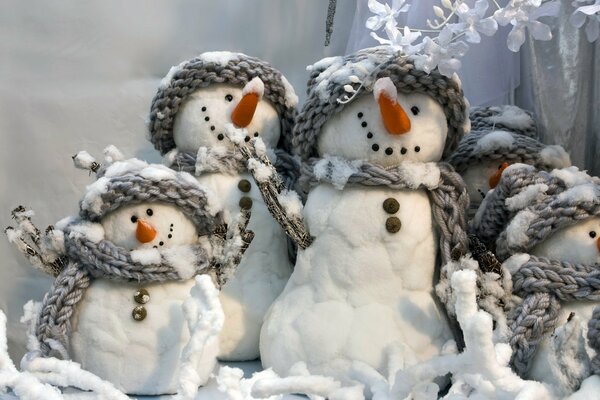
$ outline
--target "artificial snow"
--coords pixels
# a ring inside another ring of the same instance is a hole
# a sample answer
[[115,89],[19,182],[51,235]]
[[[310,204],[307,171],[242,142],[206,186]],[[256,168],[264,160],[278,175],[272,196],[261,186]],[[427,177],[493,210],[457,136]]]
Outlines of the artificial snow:
[[223,66],[227,64],[232,60],[236,59],[239,57],[238,53],[235,53],[227,51],[213,51],[211,52],[206,52],[201,54],[198,58],[206,63],[213,63],[218,64]]
[[255,178],[258,183],[264,183],[269,181],[273,175],[273,170],[269,166],[254,158],[250,158],[247,164],[248,170],[252,172],[253,177]]
[[295,92],[294,89],[287,79],[282,75],[281,76],[281,80],[285,90],[285,98],[284,102],[287,107],[292,108],[293,108],[297,107],[298,103],[298,97]]
[[278,200],[288,216],[297,217],[301,217],[303,207],[302,202],[297,192],[290,190],[283,190],[281,194],[278,196]]
[[567,202],[570,204],[576,204],[582,202],[589,202],[596,203],[600,201],[600,191],[597,185],[592,183],[580,184],[582,185],[575,186],[557,195],[557,200]]
[[185,246],[175,246],[164,249],[161,253],[166,263],[172,266],[177,272],[181,279],[191,279],[196,273],[196,266],[198,257],[193,247],[184,245]]
[[529,228],[530,224],[537,218],[536,214],[528,210],[523,210],[516,214],[513,218],[509,224],[506,229],[507,237],[507,242],[510,247],[518,247],[523,246],[530,240],[526,232]]
[[73,157],[73,161],[76,168],[87,170],[91,170],[92,166],[96,161],[87,151],[80,151],[74,156]]
[[386,97],[394,102],[398,101],[397,100],[397,88],[389,77],[384,77],[386,78],[381,78],[376,81],[374,85],[373,92],[374,97],[376,101],[377,101],[383,93]]
[[94,223],[84,220],[80,220],[79,222],[71,224],[69,228],[69,237],[74,238],[84,237],[88,240],[94,243],[97,243],[101,241],[105,238],[105,233],[104,229],[102,225],[98,223]]
[[103,152],[104,156],[104,159],[106,163],[111,164],[117,161],[121,161],[124,160],[124,156],[120,150],[115,146],[114,145],[110,145],[105,148]]
[[477,141],[474,152],[477,153],[484,153],[496,151],[503,149],[510,149],[514,143],[514,139],[511,133],[504,131],[493,131],[483,136]]
[[551,165],[556,167],[561,168],[567,167],[571,165],[570,155],[565,151],[563,147],[558,145],[549,145],[541,149],[540,156],[543,162],[547,165]]
[[248,136],[248,131],[244,128],[237,128],[234,124],[230,123],[225,124],[226,135],[229,140],[233,143],[239,145],[244,145],[246,136]]
[[140,248],[131,251],[130,256],[133,261],[142,265],[157,265],[161,263],[161,254],[159,250],[154,248]]
[[441,178],[441,173],[436,163],[432,162],[424,163],[407,161],[398,165],[395,169],[407,184],[408,188],[414,189],[418,189],[421,185],[430,190],[436,189],[439,186]]
[[206,384],[217,363],[218,345],[218,337],[224,323],[224,313],[219,300],[219,292],[215,287],[210,277],[206,275],[197,275],[195,279],[195,283],[190,292],[190,297],[183,304],[183,311],[190,333],[189,341],[182,350],[180,365],[180,375],[178,385],[178,394],[181,399],[195,400],[199,386]]
[[517,272],[525,263],[529,261],[530,255],[526,253],[516,253],[511,256],[503,262],[503,266],[509,271],[511,275]]
[[586,171],[580,171],[576,166],[566,167],[568,168],[555,169],[550,172],[551,175],[559,179],[568,187],[573,187],[587,183],[588,183],[594,179],[589,176]]
[[508,210],[513,211],[521,210],[525,208],[534,202],[538,201],[544,197],[549,188],[546,184],[534,184],[526,187],[520,192],[514,196],[510,197],[505,200],[505,204]]
[[334,187],[339,190],[342,190],[351,176],[358,173],[363,162],[359,160],[348,161],[342,158],[334,156],[326,155],[316,163],[314,167],[314,173],[316,178],[320,180],[326,178],[330,178]]
[[499,113],[488,118],[490,121],[496,124],[501,124],[507,127],[517,129],[525,129],[536,124],[533,120],[525,111],[518,107],[509,105],[501,107],[493,107],[489,109],[492,111],[500,112]]
[[262,80],[258,77],[255,77],[249,81],[244,87],[242,91],[242,96],[243,96],[250,93],[256,94],[259,98],[259,99],[263,97],[264,91],[264,84]]

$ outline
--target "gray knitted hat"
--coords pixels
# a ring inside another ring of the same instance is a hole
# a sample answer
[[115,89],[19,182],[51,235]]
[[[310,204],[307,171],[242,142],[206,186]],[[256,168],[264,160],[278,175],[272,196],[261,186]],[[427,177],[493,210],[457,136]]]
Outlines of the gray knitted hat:
[[335,114],[343,110],[345,105],[337,100],[343,100],[348,94],[347,89],[349,85],[359,92],[372,92],[375,81],[380,78],[390,77],[398,91],[404,93],[421,93],[431,96],[443,107],[448,124],[448,135],[443,157],[449,156],[465,133],[469,130],[468,103],[464,95],[458,78],[449,78],[441,75],[437,69],[429,73],[416,68],[411,58],[392,52],[386,45],[362,50],[343,57],[332,57],[326,58],[309,67],[310,73],[307,90],[308,97],[297,119],[293,134],[294,151],[298,153],[303,160],[317,156],[317,138],[323,125]]
[[557,168],[563,168],[571,165],[569,154],[561,146],[555,145],[545,145],[536,139],[505,128],[501,130],[486,129],[474,130],[467,134],[461,141],[453,154],[449,157],[448,161],[459,173],[463,173],[470,165],[487,161],[495,161],[512,163],[520,163],[532,165],[539,169],[550,170]]
[[281,136],[279,146],[288,151],[291,149],[291,133],[298,99],[292,87],[282,74],[265,61],[241,53],[219,52],[207,52],[172,68],[161,83],[152,101],[148,123],[149,137],[155,148],[163,155],[176,147],[173,137],[173,128],[175,119],[180,108],[189,96],[199,89],[218,83],[224,83],[237,85],[241,88],[255,77],[259,77],[264,84],[264,93],[263,97],[273,105],[279,116],[281,124]]
[[[73,157],[76,167],[84,169],[90,169],[97,174],[98,179],[86,188],[86,192],[80,203],[80,217],[91,222],[99,222],[103,217],[125,205],[131,205],[146,202],[160,202],[174,205],[188,217],[195,225],[199,234],[211,232],[217,222],[215,218],[218,211],[212,200],[210,192],[199,184],[195,177],[185,172],[177,172],[165,166],[157,164],[150,164],[137,159],[122,160],[120,154],[113,151],[112,155],[119,154],[114,158],[107,157],[105,165],[101,166],[84,150]],[[105,152],[111,151],[109,146]]]
[[538,137],[536,123],[531,112],[512,105],[504,105],[502,106],[493,106],[475,107],[471,108],[470,112],[471,130],[476,131],[505,130],[534,138]]
[[495,246],[498,257],[503,260],[516,253],[527,252],[562,228],[573,225],[582,220],[600,215],[600,178],[590,176],[574,167],[554,170],[550,172],[536,170],[530,166],[516,163],[504,171],[500,182],[493,192],[486,197],[473,223],[474,232],[483,240]]

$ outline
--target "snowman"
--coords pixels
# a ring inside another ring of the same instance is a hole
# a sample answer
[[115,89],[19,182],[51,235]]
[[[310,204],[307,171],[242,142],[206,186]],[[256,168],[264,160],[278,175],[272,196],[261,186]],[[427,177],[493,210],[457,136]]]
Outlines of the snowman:
[[[468,198],[461,179],[450,166],[439,161],[451,152],[468,126],[468,106],[457,79],[445,78],[436,69],[429,74],[417,68],[412,60],[381,47],[364,50],[344,57],[327,58],[312,66],[307,100],[295,127],[293,144],[304,163],[301,181],[310,187],[303,211],[304,222],[312,237],[312,243],[299,249],[294,271],[283,292],[274,303],[267,316],[261,334],[261,357],[263,365],[282,375],[294,374],[301,365],[311,373],[332,376],[347,385],[355,384],[351,369],[355,363],[360,363],[387,377],[389,361],[405,369],[439,354],[453,336],[444,311],[435,297],[433,286],[439,274],[440,261],[447,262],[466,252],[465,215]],[[343,97],[351,84],[357,92],[352,98]],[[434,80],[436,85],[423,85]]]
[[289,137],[297,102],[293,89],[283,75],[264,61],[240,53],[220,52],[208,52],[172,68],[164,79],[152,103],[149,126],[150,138],[155,147],[164,155],[166,164],[172,168],[193,173],[201,184],[214,192],[227,222],[235,219],[241,210],[251,210],[253,214],[248,227],[255,233],[255,238],[245,254],[237,274],[221,291],[221,301],[226,317],[220,340],[220,359],[234,361],[252,360],[259,357],[259,335],[265,313],[275,298],[279,295],[291,273],[292,266],[288,254],[288,244],[285,234],[271,215],[251,177],[242,156],[227,139],[228,128],[244,129],[246,142],[260,137],[268,147],[273,162],[290,183],[293,178],[294,160],[285,150],[290,148]]
[[463,178],[467,186],[470,198],[470,209],[469,216],[473,217],[487,192],[498,184],[503,170],[511,164],[520,163],[532,165],[539,169],[549,170],[571,166],[570,157],[562,147],[557,145],[545,145],[535,138],[536,133],[535,122],[529,113],[515,106],[503,106],[501,107],[484,107],[473,110],[470,115],[472,125],[471,132],[464,137],[448,161]]
[[[590,360],[597,354],[591,343],[598,342],[599,338],[588,338],[588,325],[594,310],[600,303],[600,290],[596,283],[600,274],[600,179],[592,177],[574,167],[547,172],[534,170],[531,166],[517,164],[504,171],[497,189],[489,195],[491,199],[482,212],[482,220],[487,222],[487,215],[509,215],[505,224],[496,228],[496,252],[512,275],[515,294],[522,297],[522,302],[512,312],[512,328],[513,366],[522,376],[550,384],[562,398],[577,389],[582,381],[590,375]],[[475,225],[476,230],[488,229],[490,226]]]
[[[111,150],[110,163],[101,167],[84,151],[75,156],[76,164],[89,167],[97,173],[98,179],[89,186],[81,202],[79,216],[62,219],[37,242],[55,256],[53,265],[62,266],[49,293],[45,296],[35,329],[41,355],[74,360],[85,369],[110,382],[118,389],[126,393],[149,395],[175,393],[178,389],[183,348],[191,341],[182,306],[195,283],[194,275],[215,272],[221,249],[217,246],[222,241],[211,236],[220,223],[219,207],[212,193],[197,183],[193,176],[183,172],[176,172],[162,165],[152,165],[136,159],[121,160]],[[202,355],[191,358],[198,383],[205,383],[215,367],[219,336],[215,334],[202,350]],[[6,233],[15,240],[14,230]],[[39,260],[50,258],[40,255]]]

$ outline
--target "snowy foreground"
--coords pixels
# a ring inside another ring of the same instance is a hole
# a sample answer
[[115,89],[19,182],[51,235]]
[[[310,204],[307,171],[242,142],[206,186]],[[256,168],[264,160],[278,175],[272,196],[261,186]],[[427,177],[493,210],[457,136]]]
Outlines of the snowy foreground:
[[[303,398],[292,393],[308,394],[312,399],[349,400],[364,400],[366,395],[376,400],[433,400],[440,397],[434,378],[452,373],[453,385],[443,399],[452,400],[470,399],[527,400],[557,399],[550,388],[537,382],[521,380],[507,365],[510,358],[510,347],[505,343],[493,343],[492,316],[476,307],[476,274],[472,271],[457,271],[452,278],[452,287],[456,294],[456,314],[464,333],[466,350],[457,354],[453,345],[449,344],[445,354],[403,371],[401,363],[391,354],[389,358],[389,369],[396,372],[385,378],[369,367],[357,362],[353,365],[351,373],[363,384],[345,388],[331,378],[309,375],[305,367],[298,365],[293,368],[294,377],[280,378],[270,370],[256,372],[260,367],[258,362],[219,365],[214,375],[205,386],[196,392],[193,371],[188,371],[180,377],[180,394],[176,396],[137,397],[141,399],[251,400],[256,399],[281,400]],[[0,399],[14,399],[16,394],[22,399],[129,399],[111,384],[81,369],[77,363],[29,356],[23,359],[20,371],[8,356],[6,337],[6,317],[0,310]],[[195,309],[203,313],[220,313],[220,306],[214,302],[219,293],[205,279],[198,278],[197,290],[192,292],[188,309]],[[592,376],[583,382],[581,389],[568,399],[594,399],[600,391],[600,377]],[[190,323],[190,328],[196,341],[191,347],[198,348],[212,335],[218,334],[208,327]],[[26,323],[35,313],[31,308],[24,318]],[[58,387],[69,387],[63,394]]]

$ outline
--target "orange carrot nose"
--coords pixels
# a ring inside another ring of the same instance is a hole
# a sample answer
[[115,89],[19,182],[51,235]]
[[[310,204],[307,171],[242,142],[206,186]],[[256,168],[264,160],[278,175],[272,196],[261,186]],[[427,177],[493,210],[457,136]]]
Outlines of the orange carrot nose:
[[489,179],[489,184],[490,188],[495,188],[498,184],[500,182],[501,176],[503,172],[509,165],[507,162],[504,162],[498,169]]
[[143,243],[147,243],[152,241],[156,237],[157,233],[156,229],[150,224],[146,221],[142,219],[138,219],[137,222],[136,237],[139,242]]
[[597,242],[597,247],[600,252],[600,237],[598,237]]
[[242,92],[242,98],[232,112],[231,119],[236,127],[241,128],[248,126],[252,120],[256,110],[258,103],[264,92],[264,85],[260,78],[256,77],[249,81],[245,86]]
[[397,101],[397,89],[389,77],[378,79],[374,86],[374,94],[375,98],[378,102],[384,125],[387,131],[393,135],[398,135],[406,133],[411,130],[411,122],[408,116],[402,107]]

